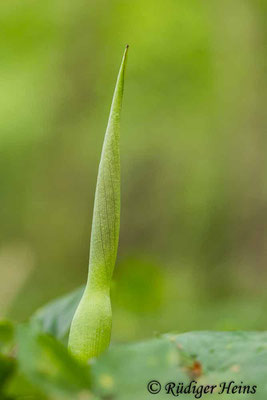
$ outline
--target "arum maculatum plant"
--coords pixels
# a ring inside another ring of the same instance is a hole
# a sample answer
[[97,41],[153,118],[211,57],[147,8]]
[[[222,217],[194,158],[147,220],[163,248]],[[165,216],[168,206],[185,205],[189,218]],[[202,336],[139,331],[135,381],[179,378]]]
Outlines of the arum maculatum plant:
[[119,141],[120,117],[124,85],[124,79],[128,48],[127,44],[122,60],[115,88],[106,132],[99,166],[95,196],[90,247],[88,280],[81,300],[78,306],[72,321],[69,338],[69,348],[72,354],[83,362],[97,356],[109,346],[111,334],[112,316],[110,297],[110,285],[117,254],[120,222],[120,160]]
[[[128,400],[143,400],[158,387],[151,378],[156,377],[159,383],[169,382],[156,399],[164,399],[166,394],[178,395],[190,392],[194,398],[203,394],[222,394],[220,400],[228,400],[229,393],[238,400],[242,393],[248,399],[267,400],[267,332],[223,332],[205,331],[164,334],[138,343],[114,345],[108,352],[87,367],[88,360],[97,356],[109,346],[111,332],[111,323],[110,282],[116,258],[119,232],[120,200],[119,133],[119,126],[125,68],[127,53],[126,49],[118,77],[102,152],[97,181],[91,238],[88,281],[85,290],[79,289],[48,304],[36,311],[27,324],[14,324],[9,321],[0,321],[0,400],[30,399],[34,400],[47,399],[103,399],[125,400],[125,392]],[[70,328],[69,353],[64,345]],[[184,391],[191,385],[193,392]],[[180,383],[176,385],[178,375]],[[222,393],[222,387],[228,388]],[[215,388],[214,392],[209,390]]]

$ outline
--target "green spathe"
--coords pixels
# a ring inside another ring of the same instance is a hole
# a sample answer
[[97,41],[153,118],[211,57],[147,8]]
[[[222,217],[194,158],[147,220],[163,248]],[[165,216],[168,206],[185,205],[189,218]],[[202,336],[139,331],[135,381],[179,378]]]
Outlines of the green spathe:
[[95,197],[91,236],[88,279],[84,293],[76,311],[71,326],[69,340],[69,350],[79,359],[84,361],[97,356],[107,348],[110,342],[112,319],[112,315],[110,299],[110,283],[117,255],[120,221],[120,165],[119,136],[120,115],[123,95],[124,77],[128,47],[127,45],[124,53],[116,84],[99,166]]

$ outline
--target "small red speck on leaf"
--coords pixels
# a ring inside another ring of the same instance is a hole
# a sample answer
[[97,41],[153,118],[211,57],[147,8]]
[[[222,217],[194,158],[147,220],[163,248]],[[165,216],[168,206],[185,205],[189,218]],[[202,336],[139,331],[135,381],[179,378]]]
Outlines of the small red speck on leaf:
[[188,368],[188,372],[189,376],[193,379],[199,378],[203,373],[203,369],[201,363],[198,361],[194,361],[193,365],[189,367]]

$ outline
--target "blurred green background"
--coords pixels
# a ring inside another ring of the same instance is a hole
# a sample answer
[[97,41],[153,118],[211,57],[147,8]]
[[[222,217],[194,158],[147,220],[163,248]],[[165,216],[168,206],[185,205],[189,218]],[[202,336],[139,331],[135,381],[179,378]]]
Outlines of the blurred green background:
[[0,79],[1,83],[0,98],[0,316],[22,321],[44,303],[86,282],[91,220],[97,169],[115,81],[125,44],[130,44],[121,129],[122,204],[120,246],[112,290],[113,312],[113,341],[137,340],[157,332],[209,329],[266,329],[267,194],[266,113],[267,89],[266,69],[267,63],[267,2],[258,0],[207,0],[202,2],[190,0],[78,0],[74,1],[58,0],[35,1],[14,0],[0,2]]

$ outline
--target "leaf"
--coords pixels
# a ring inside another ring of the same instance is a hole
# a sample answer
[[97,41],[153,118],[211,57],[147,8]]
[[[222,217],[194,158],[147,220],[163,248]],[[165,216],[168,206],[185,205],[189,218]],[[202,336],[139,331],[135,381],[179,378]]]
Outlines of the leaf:
[[64,296],[52,301],[43,307],[36,311],[33,315],[31,319],[31,323],[38,329],[43,332],[48,333],[52,335],[64,343],[67,343],[67,340],[71,323],[76,309],[81,299],[85,287],[81,287],[70,293]]
[[5,354],[9,354],[12,349],[14,345],[14,327],[12,323],[8,321],[0,321],[0,353]]
[[[110,349],[91,364],[91,372],[88,366],[82,365],[70,356],[65,347],[50,336],[34,332],[30,327],[20,326],[17,335],[19,348],[18,355],[18,372],[9,384],[10,378],[14,371],[9,359],[0,359],[0,380],[3,388],[12,386],[12,390],[0,392],[0,399],[19,398],[23,396],[33,399],[54,399],[88,400],[105,399],[119,400],[152,399],[147,390],[147,385],[152,379],[160,382],[162,386],[161,392],[154,397],[160,400],[166,399],[165,386],[168,382],[182,382],[185,386],[195,379],[198,385],[218,385],[223,382],[233,381],[238,385],[257,385],[256,395],[236,394],[205,394],[200,398],[207,399],[214,398],[220,400],[252,400],[266,400],[267,396],[266,378],[267,374],[267,332],[192,332],[181,334],[167,334],[147,341],[131,344],[112,345]],[[196,398],[191,394],[179,394],[179,399],[189,400]]]
[[[4,392],[5,397],[3,398],[9,400],[9,399],[24,400],[47,400],[48,396],[44,393],[37,387],[30,383],[22,371],[16,370],[15,372],[9,380]],[[55,400],[57,399],[52,399]]]
[[95,196],[90,248],[88,281],[80,303],[75,313],[71,326],[69,340],[69,348],[76,357],[84,361],[97,356],[107,348],[110,342],[112,317],[110,299],[110,285],[117,254],[120,222],[120,170],[119,129],[124,83],[124,76],[126,64],[128,45],[124,53],[115,88],[99,166]]
[[9,357],[4,356],[0,354],[0,398],[2,398],[4,391],[9,379],[10,379],[12,375],[15,371],[16,365],[15,360]]
[[46,393],[58,395],[72,395],[84,391],[89,394],[90,384],[90,371],[88,366],[82,365],[70,355],[65,347],[51,336],[46,335],[33,331],[29,326],[18,326],[17,334],[18,346],[18,364],[20,369],[30,382],[41,389]]
[[0,321],[0,399],[9,400],[9,398],[5,393],[6,387],[11,378],[15,372],[16,368],[16,362],[13,356],[14,348],[14,327],[12,323],[8,321]]
[[[168,382],[183,382],[185,386],[193,380],[197,381],[198,385],[218,385],[223,382],[235,381],[238,386],[242,382],[246,385],[257,385],[257,391],[255,395],[237,394],[204,394],[202,398],[217,398],[222,400],[245,399],[266,400],[267,396],[266,378],[267,374],[267,332],[193,332],[182,334],[164,336],[136,344],[112,346],[107,354],[102,355],[92,367],[92,375],[95,393],[104,398],[112,398],[112,400],[135,400],[152,399],[151,395],[147,390],[148,381],[157,380],[162,384],[162,391],[154,397],[158,399],[166,399],[165,386]],[[181,394],[178,399],[194,399],[193,395]]]

